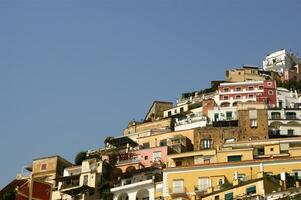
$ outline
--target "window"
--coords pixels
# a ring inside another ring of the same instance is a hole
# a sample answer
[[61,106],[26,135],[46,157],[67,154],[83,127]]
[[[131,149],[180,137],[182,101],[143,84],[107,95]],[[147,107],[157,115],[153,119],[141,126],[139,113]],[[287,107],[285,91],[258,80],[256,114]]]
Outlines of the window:
[[271,115],[271,119],[281,119],[281,113],[279,112],[272,112]]
[[172,114],[172,112],[170,111],[168,111],[168,116],[171,116]]
[[257,119],[257,110],[256,109],[253,109],[249,110],[249,119]]
[[175,109],[174,112],[175,115],[177,113],[177,109]]
[[231,192],[226,194],[225,195],[225,200],[233,200],[233,192]]
[[241,157],[243,156],[240,155],[235,155],[231,156],[226,157],[228,158],[228,162],[230,162],[241,161]]
[[184,112],[184,107],[181,107],[180,109],[180,113]]
[[229,92],[229,88],[224,88],[224,92]]
[[210,149],[212,146],[212,139],[202,139],[201,141],[201,145],[203,149]]
[[249,86],[248,89],[249,90],[254,90],[254,87],[253,86]]
[[148,156],[144,156],[144,160],[148,160]]
[[285,115],[286,115],[286,119],[297,119],[296,114],[295,112],[286,112]]
[[88,175],[85,175],[83,181],[83,185],[88,185]]
[[259,86],[259,90],[263,90],[264,87],[261,85]]
[[236,95],[235,98],[236,99],[240,99],[242,97],[240,95]]
[[270,88],[272,86],[272,82],[268,82],[267,84]]
[[182,166],[182,161],[176,161],[175,164],[177,166]]
[[150,148],[150,144],[148,143],[143,143],[143,148]]
[[252,194],[256,194],[256,186],[252,186],[247,188],[246,189],[246,194],[248,195]]
[[220,178],[218,181],[218,185],[220,185],[224,184],[224,179]]
[[250,127],[252,128],[256,128],[257,126],[257,119],[251,119],[250,122]]
[[160,161],[161,159],[161,151],[156,151],[158,152],[153,152],[153,161],[156,162]]
[[229,98],[229,96],[224,96],[223,98],[224,100],[228,100]]
[[184,180],[180,179],[181,180],[173,180],[173,193],[183,193],[184,191]]
[[238,180],[241,181],[241,182],[246,180],[246,174],[238,174],[237,177]]
[[235,91],[241,91],[241,89],[242,88],[239,87],[235,88]]
[[273,95],[273,91],[271,90],[269,90],[268,93],[269,95]]
[[249,98],[254,98],[254,95],[253,94],[249,94],[248,97]]
[[218,121],[219,115],[220,114],[216,113],[214,115],[214,121]]
[[220,200],[219,195],[216,195],[214,198],[214,200]]
[[164,140],[160,140],[160,146],[167,146],[167,139],[162,139]]
[[293,136],[294,134],[294,130],[293,129],[289,129],[287,130],[288,136]]
[[209,178],[207,177],[203,177],[199,178],[199,189],[198,187],[199,191],[201,191],[206,190],[209,186]]
[[204,158],[204,164],[210,164],[210,158]]
[[44,162],[41,166],[41,170],[46,170],[47,168],[47,164],[45,163]]
[[232,120],[232,112],[226,112],[226,119],[228,120]]

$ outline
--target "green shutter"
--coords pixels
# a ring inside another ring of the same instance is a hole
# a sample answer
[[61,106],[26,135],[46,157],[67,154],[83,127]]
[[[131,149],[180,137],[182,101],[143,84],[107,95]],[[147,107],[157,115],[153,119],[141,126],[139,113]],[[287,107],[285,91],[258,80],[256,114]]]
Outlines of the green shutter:
[[225,194],[225,200],[233,200],[233,192]]
[[250,186],[252,187],[248,187],[246,190],[246,194],[256,194],[256,186]]
[[243,156],[240,155],[237,155],[233,156],[228,156],[228,162],[239,161],[241,161],[241,157]]

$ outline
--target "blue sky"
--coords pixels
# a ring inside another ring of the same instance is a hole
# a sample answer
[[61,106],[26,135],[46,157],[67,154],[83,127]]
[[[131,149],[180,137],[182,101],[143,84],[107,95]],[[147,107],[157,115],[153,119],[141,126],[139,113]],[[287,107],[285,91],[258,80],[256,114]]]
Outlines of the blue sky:
[[58,154],[72,161],[78,151],[101,147],[105,137],[120,135],[130,119],[141,120],[154,100],[175,101],[179,93],[208,87],[211,80],[224,79],[225,69],[246,64],[260,65],[265,55],[273,51],[285,48],[301,53],[300,35],[301,31],[300,22],[301,1],[237,1],[158,0],[146,1],[142,0],[114,1],[105,0],[85,1],[58,0],[50,1],[29,0],[25,1],[1,0],[0,6],[0,155],[2,159],[0,167],[0,188],[14,178],[17,172],[21,171],[23,165],[31,163],[32,158]]

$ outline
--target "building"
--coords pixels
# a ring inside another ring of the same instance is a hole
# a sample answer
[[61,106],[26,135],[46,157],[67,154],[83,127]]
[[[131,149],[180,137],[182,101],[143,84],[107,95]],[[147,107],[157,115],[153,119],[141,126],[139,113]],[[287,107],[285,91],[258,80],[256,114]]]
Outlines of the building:
[[95,157],[91,159],[87,159],[83,161],[81,165],[77,166],[73,166],[65,168],[63,176],[59,177],[55,179],[58,183],[58,189],[52,193],[52,199],[63,199],[70,200],[74,199],[87,200],[93,200],[99,198],[99,194],[98,189],[101,183],[102,169],[103,165],[101,160],[97,160]]
[[284,82],[286,82],[290,80],[299,81],[301,80],[301,63],[298,64],[290,68],[287,68],[283,69],[283,73],[281,77],[281,81]]
[[52,184],[54,189],[58,187],[58,183],[56,180],[57,177],[63,176],[64,168],[72,166],[72,163],[59,156],[55,156],[44,157],[40,158],[34,159],[32,165],[27,168],[31,173],[32,178],[35,180]]
[[162,178],[161,169],[155,168],[142,168],[144,169],[137,170],[131,173],[130,175],[126,173],[121,175],[117,184],[115,184],[111,191],[114,195],[113,200],[137,200],[154,199],[158,199],[160,194],[157,194],[157,188],[158,182],[162,181]]
[[285,69],[289,69],[300,63],[301,63],[301,60],[297,56],[285,49],[281,49],[281,50],[274,52],[266,56],[264,60],[263,61],[263,69],[267,71],[276,71],[282,74],[283,74],[284,70]]
[[289,91],[289,90],[285,88],[278,87],[276,88],[277,94],[277,100],[276,107],[281,108],[295,108],[299,106],[300,100],[298,96],[297,91]]
[[275,138],[275,137],[292,136],[301,136],[301,108],[274,108],[268,110],[268,115],[269,133],[270,137]]
[[259,71],[258,67],[250,66],[243,66],[242,68],[232,69],[230,69],[226,70],[226,81],[231,82],[241,82],[258,81],[262,81],[266,79],[264,75],[263,77],[259,72]]
[[165,133],[173,131],[174,127],[173,128],[173,124],[174,126],[173,119],[169,117],[167,118],[166,118],[159,120],[147,122],[139,122],[133,121],[129,122],[128,126],[127,127],[124,131],[123,135],[128,137],[135,141],[140,137],[151,136],[149,135],[160,134]]
[[167,110],[173,107],[173,103],[171,102],[155,101],[154,101],[147,114],[144,120],[145,122],[148,121],[153,121],[158,120],[163,118],[163,111]]
[[[274,183],[269,183],[265,176],[269,175],[271,180],[276,175],[285,172],[294,176],[300,177],[301,173],[300,169],[301,163],[300,153],[301,141],[299,138],[291,138],[289,139],[259,140],[239,142],[231,142],[223,144],[220,148],[207,149],[179,154],[169,156],[170,162],[167,168],[163,170],[163,195],[165,199],[209,199],[218,195],[220,199],[224,199],[226,194],[233,193],[232,195],[237,197],[243,194],[242,191],[251,191],[255,195],[265,195],[270,192],[274,191],[278,191],[279,185]],[[181,161],[190,162],[186,165],[177,165],[173,163]],[[265,193],[261,193],[260,189],[264,184]],[[274,188],[268,188],[266,184]],[[253,190],[256,185],[256,191]]]
[[276,105],[276,82],[272,80],[267,80],[263,81],[255,81],[245,82],[225,83],[221,83],[218,90],[218,97],[216,100],[217,105],[221,107],[227,107],[236,106],[240,102],[262,102],[266,104],[271,107],[277,106]]

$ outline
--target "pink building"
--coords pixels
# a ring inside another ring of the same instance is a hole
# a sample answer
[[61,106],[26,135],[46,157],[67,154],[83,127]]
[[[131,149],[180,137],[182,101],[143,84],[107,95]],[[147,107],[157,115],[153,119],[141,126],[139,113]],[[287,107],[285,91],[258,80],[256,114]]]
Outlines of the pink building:
[[123,173],[129,171],[129,170],[138,169],[149,167],[155,164],[165,163],[167,162],[168,148],[167,146],[160,146],[162,147],[157,147],[137,150],[122,154],[119,155],[117,160],[116,167],[120,169]]
[[218,89],[219,98],[217,104],[222,107],[226,107],[237,106],[237,103],[242,102],[263,102],[272,107],[276,106],[276,81],[272,80],[267,80],[263,81],[253,81],[245,82],[225,83],[221,83]]

